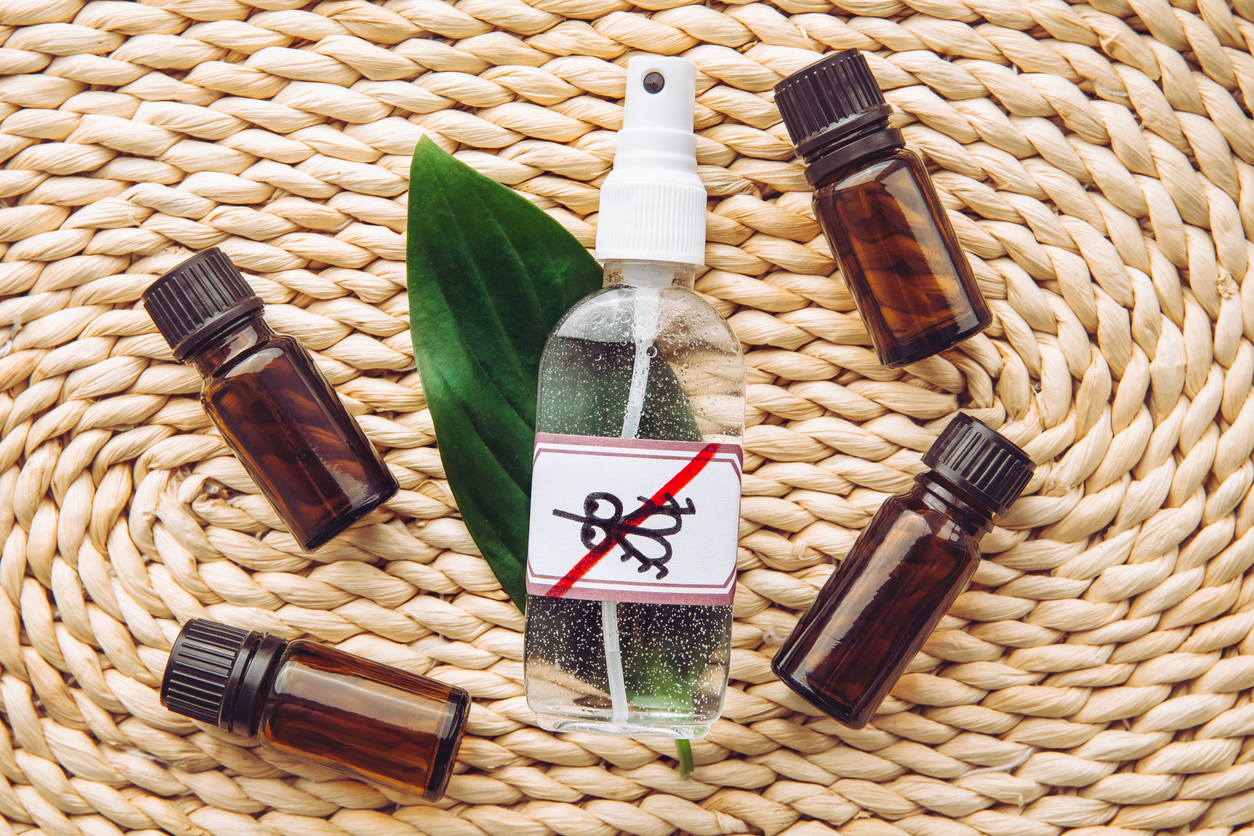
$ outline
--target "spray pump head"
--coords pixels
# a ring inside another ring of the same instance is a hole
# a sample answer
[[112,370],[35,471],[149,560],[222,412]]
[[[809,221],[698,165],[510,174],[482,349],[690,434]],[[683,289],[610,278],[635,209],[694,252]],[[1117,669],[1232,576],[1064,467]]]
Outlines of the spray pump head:
[[704,263],[706,190],[697,175],[693,123],[695,92],[695,64],[687,58],[636,56],[628,61],[626,103],[622,130],[618,131],[614,167],[602,186],[595,252],[599,260],[650,260],[700,265]]

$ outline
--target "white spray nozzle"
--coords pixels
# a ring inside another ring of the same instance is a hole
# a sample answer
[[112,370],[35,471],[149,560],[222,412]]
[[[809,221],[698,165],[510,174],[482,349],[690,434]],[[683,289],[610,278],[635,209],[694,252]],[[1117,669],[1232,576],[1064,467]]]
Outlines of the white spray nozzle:
[[706,191],[696,172],[695,137],[692,130],[695,95],[695,65],[690,59],[655,56],[637,56],[629,59],[623,128],[618,132],[613,170],[602,186],[596,245],[597,258],[602,261],[622,259],[676,262],[701,265],[704,261]]
[[623,130],[654,130],[677,131],[683,134],[692,134],[694,114],[695,88],[695,65],[690,59],[652,56],[637,56],[629,59]]

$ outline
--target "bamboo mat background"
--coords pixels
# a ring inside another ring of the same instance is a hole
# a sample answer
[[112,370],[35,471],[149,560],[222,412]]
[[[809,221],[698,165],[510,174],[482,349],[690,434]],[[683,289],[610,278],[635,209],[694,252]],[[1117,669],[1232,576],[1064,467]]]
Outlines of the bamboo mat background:
[[[681,0],[388,0],[145,0],[0,0],[0,544],[0,835],[109,836],[128,831],[194,836],[580,836],[754,833],[777,836],[1054,836],[1165,832],[1228,836],[1254,819],[1254,639],[1254,499],[1254,283],[1248,238],[1254,231],[1254,2],[1213,0],[836,0],[685,5]],[[403,267],[408,154],[423,135],[546,208],[589,247],[620,118],[625,59],[632,50],[687,55],[697,62],[700,172],[710,192],[708,271],[697,281],[749,347],[750,405],[733,674],[724,717],[696,748],[695,779],[679,781],[672,743],[541,732],[522,699],[521,616],[505,599],[455,514],[412,363]],[[1023,498],[984,543],[987,560],[870,728],[853,733],[817,716],[771,677],[767,660],[884,496],[907,485],[940,421],[960,406],[1002,429],[1043,463]],[[773,83],[832,49],[863,48],[912,145],[924,154],[997,318],[985,336],[900,373],[878,368],[809,207],[810,195],[770,97]],[[194,371],[176,364],[137,302],[143,286],[188,254],[215,244],[234,257],[267,302],[271,322],[304,340],[403,482],[395,501],[316,557],[300,553],[203,416]],[[430,807],[296,764],[163,711],[156,690],[177,623],[194,615],[319,641],[469,688],[477,702],[446,802]]]

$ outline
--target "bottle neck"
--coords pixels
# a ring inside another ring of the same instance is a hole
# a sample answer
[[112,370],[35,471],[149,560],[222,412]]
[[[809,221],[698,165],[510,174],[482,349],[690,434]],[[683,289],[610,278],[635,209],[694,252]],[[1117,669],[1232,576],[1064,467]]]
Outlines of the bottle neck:
[[693,290],[696,270],[696,265],[674,262],[631,260],[605,260],[604,264],[603,287],[624,286],[646,288],[662,288],[673,287]]
[[870,157],[904,148],[905,142],[901,130],[888,127],[888,118],[886,114],[881,118],[870,120],[841,135],[830,142],[806,154],[805,159],[807,163],[806,176],[812,186],[819,186],[821,181],[840,169]]
[[281,664],[289,643],[277,636],[252,632],[240,652],[230,689],[222,709],[220,725],[226,730],[236,734],[251,736],[257,733],[263,711],[268,701],[274,676]]
[[184,361],[194,366],[203,377],[212,377],[221,368],[241,355],[266,342],[276,334],[259,312],[252,312],[228,325],[224,330],[216,334],[188,355]]
[[959,488],[934,471],[929,471],[915,476],[915,486],[912,492],[918,496],[926,505],[947,514],[962,528],[977,538],[981,537],[993,527],[993,511],[978,503]]

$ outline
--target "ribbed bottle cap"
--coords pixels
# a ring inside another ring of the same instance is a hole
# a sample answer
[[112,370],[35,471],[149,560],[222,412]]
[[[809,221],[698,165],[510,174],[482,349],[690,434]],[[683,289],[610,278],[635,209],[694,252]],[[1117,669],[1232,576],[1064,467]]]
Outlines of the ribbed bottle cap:
[[1031,478],[1035,468],[1033,462],[1023,450],[980,421],[964,413],[958,413],[923,456],[923,463],[963,492],[998,515],[1004,514],[1018,497]]
[[807,158],[815,151],[865,124],[886,118],[891,112],[863,55],[855,48],[833,54],[793,74],[775,86],[775,101],[790,136],[800,155]]
[[263,309],[263,302],[255,294],[228,256],[216,248],[211,248],[181,263],[149,286],[142,294],[143,306],[171,348],[176,360],[182,361],[199,343],[244,314]]
[[169,710],[236,733],[250,735],[255,733],[261,704],[265,701],[271,677],[288,643],[278,636],[248,631],[203,619],[191,619],[183,627],[172,648],[162,682],[160,701]]
[[244,649],[259,638],[258,634],[203,619],[191,619],[183,627],[172,649],[163,678],[160,696],[161,704],[171,711],[209,724],[220,725],[226,704],[231,696],[246,654]]

